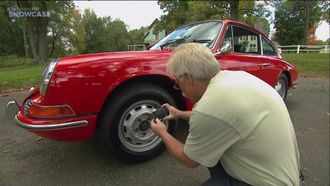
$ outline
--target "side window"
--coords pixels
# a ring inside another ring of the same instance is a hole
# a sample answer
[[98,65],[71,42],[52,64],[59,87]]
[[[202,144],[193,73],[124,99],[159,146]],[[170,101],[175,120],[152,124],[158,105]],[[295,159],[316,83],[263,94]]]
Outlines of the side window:
[[262,42],[263,54],[267,56],[277,56],[277,52],[275,48],[270,44],[268,40],[266,40],[263,36],[262,38]]
[[222,42],[223,44],[226,43],[230,43],[231,47],[232,48],[233,48],[232,33],[232,26],[229,26],[229,27],[225,34],[224,38]]
[[242,53],[259,54],[260,54],[260,44],[258,34],[255,33],[247,30],[243,28],[237,27],[233,27],[233,36],[234,48],[234,52]]

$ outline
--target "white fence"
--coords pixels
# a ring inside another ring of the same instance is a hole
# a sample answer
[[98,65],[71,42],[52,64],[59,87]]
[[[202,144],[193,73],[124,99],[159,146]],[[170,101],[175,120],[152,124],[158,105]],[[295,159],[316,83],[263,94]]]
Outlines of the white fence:
[[277,47],[281,53],[330,53],[330,45],[290,45],[286,46],[277,46]]

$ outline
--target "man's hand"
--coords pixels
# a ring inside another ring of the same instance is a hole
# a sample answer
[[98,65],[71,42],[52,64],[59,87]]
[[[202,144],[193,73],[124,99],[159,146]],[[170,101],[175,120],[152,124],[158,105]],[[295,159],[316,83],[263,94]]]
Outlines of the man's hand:
[[163,104],[162,107],[164,107],[169,111],[169,115],[163,118],[165,119],[162,120],[167,121],[173,119],[178,119],[180,116],[180,110],[179,110],[167,103]]
[[162,107],[164,107],[168,109],[169,113],[169,115],[163,118],[165,119],[162,120],[167,121],[173,119],[182,119],[188,121],[189,121],[191,113],[191,111],[183,111],[179,110],[176,108],[167,103],[163,104]]
[[150,126],[153,131],[156,135],[160,136],[165,133],[167,133],[167,130],[166,125],[157,118],[156,119],[152,119],[150,122]]

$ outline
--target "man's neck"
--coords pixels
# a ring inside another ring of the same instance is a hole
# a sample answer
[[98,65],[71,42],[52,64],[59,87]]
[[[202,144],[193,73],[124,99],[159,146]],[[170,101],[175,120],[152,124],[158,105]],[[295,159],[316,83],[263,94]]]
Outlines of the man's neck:
[[197,95],[196,97],[196,101],[197,103],[204,94],[207,89],[208,86],[210,81],[196,81],[196,85],[195,83],[196,89],[195,87],[196,95]]

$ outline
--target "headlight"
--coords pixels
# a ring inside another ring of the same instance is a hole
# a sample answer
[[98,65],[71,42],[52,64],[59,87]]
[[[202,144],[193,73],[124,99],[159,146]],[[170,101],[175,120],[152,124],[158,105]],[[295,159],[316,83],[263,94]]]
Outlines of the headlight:
[[41,96],[45,96],[47,89],[53,73],[55,68],[58,61],[57,59],[50,62],[50,63],[45,70],[42,75],[42,79],[40,91]]

